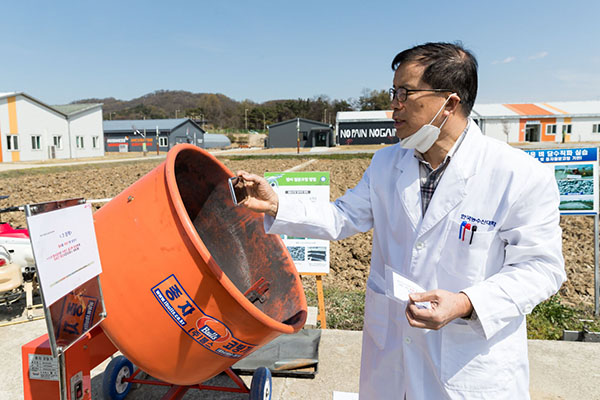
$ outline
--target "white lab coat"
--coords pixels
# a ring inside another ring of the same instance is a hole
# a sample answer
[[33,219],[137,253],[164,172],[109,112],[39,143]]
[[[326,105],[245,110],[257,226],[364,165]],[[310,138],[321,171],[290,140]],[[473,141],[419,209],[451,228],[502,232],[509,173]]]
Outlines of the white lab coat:
[[[451,160],[423,218],[422,214],[418,162],[412,150],[403,149],[397,144],[378,151],[360,182],[335,202],[326,205],[307,203],[281,196],[277,218],[265,218],[266,232],[335,240],[374,228],[371,268],[367,284],[360,384],[360,399],[415,399],[529,399],[529,380],[525,316],[539,303],[557,291],[565,279],[558,206],[559,195],[552,171],[522,151],[482,135],[472,119],[464,140]],[[462,291],[469,296],[479,319],[474,321],[457,320],[437,331],[410,327],[405,316],[405,305],[385,296],[385,269],[386,265],[429,290],[439,288],[455,292]],[[464,241],[459,238],[462,221],[477,225],[472,241],[468,230]]]

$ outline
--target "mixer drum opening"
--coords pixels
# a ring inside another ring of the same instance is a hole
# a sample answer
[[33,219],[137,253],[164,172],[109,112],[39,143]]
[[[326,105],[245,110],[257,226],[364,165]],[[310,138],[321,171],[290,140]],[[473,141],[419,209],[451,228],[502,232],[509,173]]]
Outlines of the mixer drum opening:
[[[262,215],[234,205],[232,201],[227,181],[230,175],[212,159],[192,150],[181,150],[177,156],[174,167],[174,172],[178,190],[187,213],[204,245],[220,269],[243,294],[261,311],[278,322],[293,325],[304,317],[304,311],[298,311],[298,305],[305,294],[299,292],[290,259],[279,237],[265,234]],[[252,289],[259,281],[267,284],[268,288],[263,294],[252,293]]]

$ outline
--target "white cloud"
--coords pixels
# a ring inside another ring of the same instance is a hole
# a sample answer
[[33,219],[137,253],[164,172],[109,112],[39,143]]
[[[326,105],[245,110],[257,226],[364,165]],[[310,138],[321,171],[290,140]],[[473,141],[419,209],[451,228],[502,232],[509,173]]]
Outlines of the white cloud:
[[596,87],[600,86],[600,75],[594,73],[577,71],[567,70],[559,70],[554,73],[554,77],[559,81],[569,87],[575,87],[579,86],[583,87],[587,87],[591,86]]
[[573,100],[598,99],[598,92],[596,88],[600,87],[600,75],[594,72],[570,70],[565,69],[552,72],[552,76],[557,82],[555,90],[562,93],[563,100]]
[[512,62],[516,60],[516,57],[512,56],[510,56],[500,61],[495,60],[495,61],[492,62],[492,64],[507,64]]
[[546,51],[541,51],[543,52],[539,52],[528,57],[530,60],[534,60],[541,59],[549,55],[550,54]]

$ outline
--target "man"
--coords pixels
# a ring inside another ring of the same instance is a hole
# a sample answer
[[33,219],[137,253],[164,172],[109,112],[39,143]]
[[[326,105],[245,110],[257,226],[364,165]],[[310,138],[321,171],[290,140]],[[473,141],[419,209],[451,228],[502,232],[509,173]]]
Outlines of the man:
[[[391,66],[395,71],[391,93],[396,133],[401,143],[377,151],[358,185],[331,204],[309,204],[275,194],[263,178],[240,171],[251,195],[243,204],[250,209],[266,213],[265,228],[268,232],[335,240],[374,228],[371,268],[367,284],[360,384],[360,399],[528,399],[529,383],[525,317],[539,303],[557,291],[565,279],[558,211],[559,195],[552,173],[522,151],[482,135],[476,123],[468,117],[475,100],[477,88],[477,64],[473,55],[459,45],[444,43],[428,43],[398,53]],[[395,273],[420,285],[426,291],[412,294],[405,304],[385,293]]]

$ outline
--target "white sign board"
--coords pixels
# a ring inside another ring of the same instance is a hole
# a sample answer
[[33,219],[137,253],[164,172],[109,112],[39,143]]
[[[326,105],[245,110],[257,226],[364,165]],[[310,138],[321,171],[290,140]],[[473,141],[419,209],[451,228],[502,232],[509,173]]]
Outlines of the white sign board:
[[[329,172],[273,172],[269,173],[265,173],[265,177],[279,196],[291,196],[313,202],[329,202],[330,188],[330,177]],[[330,242],[326,240],[281,235],[283,241],[291,255],[298,272],[303,273],[314,273],[325,274],[329,273],[330,259]]]
[[91,204],[81,204],[27,217],[28,226],[37,268],[38,275],[46,306],[49,306],[84,283],[102,273],[93,221]]

